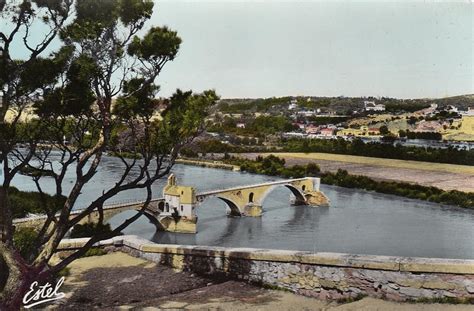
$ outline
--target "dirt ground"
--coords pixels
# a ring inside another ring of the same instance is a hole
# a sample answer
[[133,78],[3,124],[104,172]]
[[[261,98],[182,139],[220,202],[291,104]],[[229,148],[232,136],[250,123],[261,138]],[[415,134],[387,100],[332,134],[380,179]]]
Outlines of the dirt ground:
[[135,258],[123,253],[115,253],[107,255],[83,258],[74,262],[70,267],[70,275],[66,277],[66,281],[61,291],[67,294],[66,299],[58,301],[47,309],[64,310],[221,310],[269,310],[273,311],[296,310],[332,310],[336,311],[363,310],[397,311],[402,310],[429,311],[474,310],[474,306],[464,305],[428,304],[403,304],[368,298],[355,302],[343,304],[318,300],[297,295],[288,292],[263,289],[246,283],[227,280],[218,280],[205,278],[182,272],[175,272],[170,268],[159,266],[144,260]]
[[[425,162],[408,161],[362,157],[338,155],[333,155],[313,153],[306,154],[290,153],[278,153],[277,156],[285,159],[287,165],[304,164],[311,162],[317,163],[323,171],[335,172],[339,169],[347,170],[350,174],[363,175],[379,180],[401,181],[420,184],[420,185],[437,187],[446,190],[456,190],[468,192],[474,192],[474,167],[459,165],[429,163]],[[235,155],[253,159],[260,154],[255,153],[233,154]],[[327,158],[335,158],[331,161]]]

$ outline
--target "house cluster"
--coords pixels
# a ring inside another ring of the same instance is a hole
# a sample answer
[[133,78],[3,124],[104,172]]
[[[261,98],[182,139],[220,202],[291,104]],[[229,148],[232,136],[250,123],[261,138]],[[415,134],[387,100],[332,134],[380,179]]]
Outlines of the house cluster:
[[[298,106],[298,100],[296,99],[291,99],[288,104],[288,111],[291,111],[291,117],[294,119],[302,117],[324,116],[333,116],[337,115],[335,111],[332,111],[326,108],[320,108],[310,109]],[[308,97],[307,102],[311,101]]]
[[468,116],[470,115],[474,115],[474,107],[468,107],[467,110],[462,110],[455,106],[451,105],[449,105],[443,108],[441,108],[436,104],[431,104],[430,107],[415,112],[416,115],[421,115],[430,117],[433,116],[442,111],[445,111],[449,113],[453,113],[458,114],[462,116],[464,115]]
[[296,122],[292,124],[299,129],[299,132],[295,132],[285,133],[284,136],[289,137],[307,137],[314,138],[312,137],[329,138],[333,138],[336,134],[339,129],[336,125],[331,124],[318,126],[313,124],[308,123],[308,124],[301,122]]

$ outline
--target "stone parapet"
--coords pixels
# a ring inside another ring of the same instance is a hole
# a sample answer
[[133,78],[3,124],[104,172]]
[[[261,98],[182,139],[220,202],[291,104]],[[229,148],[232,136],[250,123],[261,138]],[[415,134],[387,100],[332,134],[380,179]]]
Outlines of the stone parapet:
[[[185,270],[200,274],[226,276],[232,278],[286,289],[303,295],[326,299],[335,299],[355,297],[362,295],[400,301],[433,298],[447,298],[474,299],[474,260],[397,257],[333,253],[245,248],[234,248],[157,244],[135,236],[120,236],[109,240],[102,241],[95,246],[111,251],[123,251],[135,256],[173,267],[177,271]],[[85,244],[88,239],[75,239],[61,241],[60,251],[69,251]]]

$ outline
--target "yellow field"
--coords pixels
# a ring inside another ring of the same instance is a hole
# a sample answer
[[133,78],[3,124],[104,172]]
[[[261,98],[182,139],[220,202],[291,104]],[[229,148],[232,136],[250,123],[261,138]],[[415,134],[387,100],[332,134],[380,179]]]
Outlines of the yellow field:
[[[358,156],[321,153],[275,153],[276,156],[286,158],[284,157],[289,157],[305,159],[336,161],[379,166],[414,169],[443,172],[469,174],[474,175],[474,166],[450,164],[415,161],[390,159]],[[266,154],[264,153],[261,155],[269,155],[270,153]]]
[[444,133],[443,138],[446,139],[450,140],[467,141],[474,141],[474,116],[463,116],[461,122],[461,126],[459,129],[455,130],[448,130]]
[[474,135],[474,116],[463,116],[461,123],[461,127],[459,131],[470,135]]

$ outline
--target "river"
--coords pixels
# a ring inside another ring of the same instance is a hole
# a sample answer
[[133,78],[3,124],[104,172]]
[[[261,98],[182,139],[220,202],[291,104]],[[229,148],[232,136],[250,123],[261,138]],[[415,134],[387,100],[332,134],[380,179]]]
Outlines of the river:
[[[301,250],[319,252],[333,252],[401,256],[474,259],[474,211],[427,202],[353,189],[322,185],[321,189],[331,200],[330,207],[291,206],[289,202],[291,192],[283,186],[276,188],[267,198],[263,204],[264,214],[259,218],[243,217],[227,217],[225,203],[216,198],[209,198],[198,207],[198,219],[198,234],[184,234],[157,232],[154,225],[150,223],[146,217],[142,217],[123,232],[127,234],[134,234],[161,243]],[[246,173],[215,169],[181,165],[176,165],[173,170],[180,184],[194,186],[199,191],[278,180],[278,178]],[[103,162],[99,171],[78,199],[78,208],[90,201],[108,185],[112,185],[117,179],[121,171],[118,159],[106,157]],[[14,185],[23,190],[34,190],[34,184],[28,176],[17,176],[14,181]],[[143,199],[143,192],[132,191],[114,198],[115,202],[123,202]],[[129,211],[113,217],[110,221],[112,227],[135,212]],[[160,197],[165,180],[154,185],[154,197]],[[46,191],[53,189],[51,180],[45,180],[44,187]],[[67,190],[72,184],[72,175],[65,178]]]

